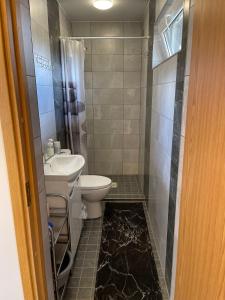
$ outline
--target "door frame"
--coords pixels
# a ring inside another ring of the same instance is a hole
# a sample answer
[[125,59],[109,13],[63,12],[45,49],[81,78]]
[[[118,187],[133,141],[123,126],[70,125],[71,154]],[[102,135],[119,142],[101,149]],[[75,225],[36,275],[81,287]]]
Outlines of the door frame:
[[42,235],[38,191],[34,153],[34,149],[32,137],[31,123],[27,95],[28,95],[23,67],[23,54],[20,49],[19,39],[17,25],[17,3],[13,0],[0,0],[0,64],[1,68],[0,87],[0,119],[3,135],[11,198],[16,238],[21,275],[25,299],[48,299],[45,269],[45,264]]

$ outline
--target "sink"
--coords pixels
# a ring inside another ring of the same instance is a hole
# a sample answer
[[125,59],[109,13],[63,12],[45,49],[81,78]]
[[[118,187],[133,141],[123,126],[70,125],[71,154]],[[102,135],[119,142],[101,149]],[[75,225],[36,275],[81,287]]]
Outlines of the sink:
[[55,155],[47,161],[44,165],[44,169],[45,179],[47,181],[63,181],[70,182],[74,180],[75,180],[79,173],[81,173],[85,163],[85,160],[83,156],[79,155]]

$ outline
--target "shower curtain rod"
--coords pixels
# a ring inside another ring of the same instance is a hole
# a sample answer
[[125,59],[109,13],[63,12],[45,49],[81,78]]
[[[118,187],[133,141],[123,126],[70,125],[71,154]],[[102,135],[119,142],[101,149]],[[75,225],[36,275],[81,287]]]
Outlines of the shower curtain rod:
[[120,37],[116,36],[118,37],[60,37],[60,39],[64,40],[62,39],[77,40],[92,39],[148,39],[151,37],[147,36],[143,36],[127,37]]

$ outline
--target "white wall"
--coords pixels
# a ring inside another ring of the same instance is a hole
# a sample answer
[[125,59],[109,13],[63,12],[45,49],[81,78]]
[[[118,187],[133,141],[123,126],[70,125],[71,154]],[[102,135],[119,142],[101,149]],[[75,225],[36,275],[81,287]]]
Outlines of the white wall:
[[0,299],[7,299],[20,300],[24,299],[21,277],[18,258],[16,240],[13,218],[11,203],[11,199],[9,187],[8,177],[6,164],[5,151],[3,141],[2,130],[0,125],[0,187],[1,200],[0,201],[0,258],[1,262],[0,273]]

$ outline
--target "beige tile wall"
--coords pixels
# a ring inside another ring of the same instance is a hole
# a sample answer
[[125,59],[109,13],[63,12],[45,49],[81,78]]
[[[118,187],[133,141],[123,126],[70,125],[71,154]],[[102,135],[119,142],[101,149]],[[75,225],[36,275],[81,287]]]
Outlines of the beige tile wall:
[[[85,40],[86,48],[87,46],[85,61],[86,108],[88,123],[89,173],[96,174],[117,175],[138,174],[139,160],[139,133],[140,103],[142,44],[141,40],[131,40],[104,39],[102,40]],[[74,36],[142,36],[142,24],[138,22],[73,22],[72,27]]]

